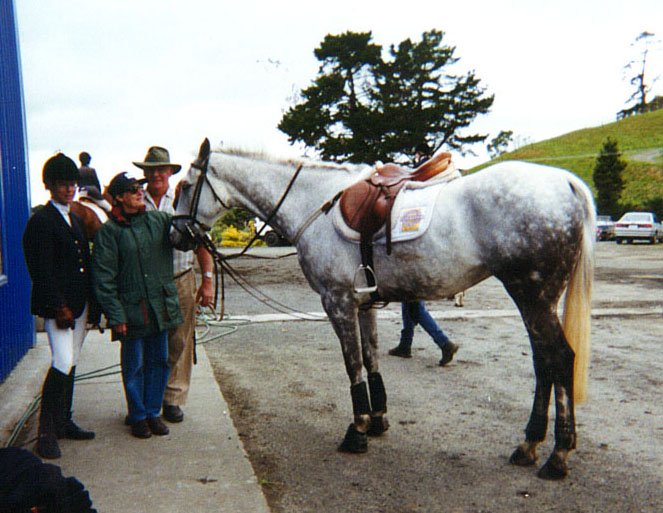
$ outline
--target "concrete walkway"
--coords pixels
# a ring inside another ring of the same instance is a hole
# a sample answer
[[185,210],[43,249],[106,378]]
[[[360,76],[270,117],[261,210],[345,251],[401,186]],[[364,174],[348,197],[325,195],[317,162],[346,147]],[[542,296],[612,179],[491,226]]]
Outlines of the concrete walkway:
[[[49,461],[60,466],[65,476],[74,476],[86,485],[95,506],[100,513],[167,513],[191,511],[241,513],[268,513],[269,509],[228,413],[228,409],[215,380],[204,346],[198,346],[198,363],[194,368],[192,385],[185,411],[185,421],[179,424],[168,424],[171,429],[170,435],[142,440],[132,437],[124,421],[126,406],[119,370],[119,343],[109,342],[109,332],[102,334],[92,330],[87,336],[77,370],[78,377],[109,367],[107,376],[100,376],[96,373],[77,381],[74,396],[74,419],[81,427],[94,430],[97,436],[93,441],[61,440],[62,459]],[[3,407],[1,428],[4,443],[12,427],[11,423],[21,416],[34,396],[38,394],[50,360],[50,352],[44,334],[39,334],[37,347],[31,350],[7,381],[0,386]]]

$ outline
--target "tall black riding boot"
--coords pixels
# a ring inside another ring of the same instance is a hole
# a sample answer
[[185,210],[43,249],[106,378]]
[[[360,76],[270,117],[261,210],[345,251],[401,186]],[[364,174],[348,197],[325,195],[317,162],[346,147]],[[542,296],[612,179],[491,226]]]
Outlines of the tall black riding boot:
[[61,455],[57,440],[57,426],[61,418],[66,375],[51,367],[48,372],[44,382],[42,392],[40,416],[36,449],[38,454],[45,459],[58,459]]
[[63,438],[75,440],[89,440],[95,438],[95,432],[81,429],[72,419],[72,411],[73,395],[75,376],[75,366],[73,366],[69,374],[65,376],[65,382],[64,397],[62,415],[58,424],[57,431],[57,439]]

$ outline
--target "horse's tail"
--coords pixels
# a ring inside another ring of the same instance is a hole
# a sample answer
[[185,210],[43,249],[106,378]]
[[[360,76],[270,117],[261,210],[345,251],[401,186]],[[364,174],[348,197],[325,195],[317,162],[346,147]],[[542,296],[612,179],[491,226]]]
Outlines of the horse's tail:
[[574,372],[574,399],[576,403],[581,403],[586,399],[587,379],[591,340],[590,336],[591,318],[591,303],[594,273],[594,247],[596,235],[596,213],[592,195],[587,186],[575,177],[570,182],[571,188],[582,204],[583,211],[582,240],[578,257],[567,287],[564,303],[564,309],[562,323],[564,333],[568,342],[575,353]]

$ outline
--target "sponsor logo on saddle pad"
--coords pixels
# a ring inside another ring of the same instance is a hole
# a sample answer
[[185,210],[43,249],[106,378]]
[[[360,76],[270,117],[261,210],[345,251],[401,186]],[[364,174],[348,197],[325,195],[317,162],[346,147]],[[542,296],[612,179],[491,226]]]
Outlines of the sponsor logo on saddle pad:
[[424,218],[423,212],[421,207],[416,207],[414,208],[405,209],[401,212],[400,225],[400,230],[403,232],[415,231],[419,231],[420,226],[421,222]]

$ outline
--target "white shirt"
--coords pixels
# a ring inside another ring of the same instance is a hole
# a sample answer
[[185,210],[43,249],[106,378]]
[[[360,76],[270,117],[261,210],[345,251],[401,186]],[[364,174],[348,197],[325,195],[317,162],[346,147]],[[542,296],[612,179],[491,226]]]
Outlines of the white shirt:
[[[162,211],[174,215],[175,211],[174,205],[175,195],[175,189],[170,185],[165,194],[160,201],[158,208],[147,190],[145,190],[145,202],[147,211]],[[188,270],[193,268],[194,264],[194,251],[181,251],[173,248],[173,259],[174,275],[177,276]]]
[[53,200],[51,200],[52,205],[59,211],[62,216],[69,226],[71,226],[71,221],[69,216],[70,210],[70,205],[68,204],[61,204]]

